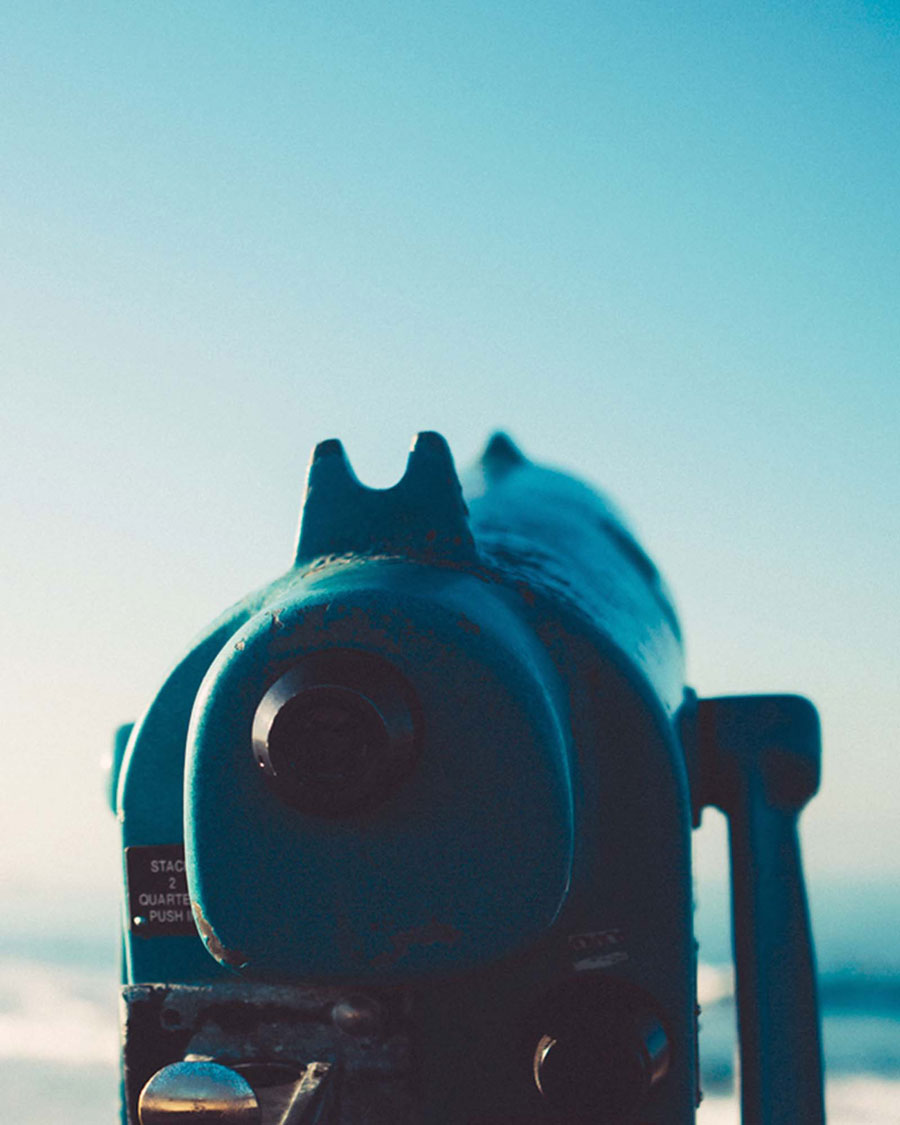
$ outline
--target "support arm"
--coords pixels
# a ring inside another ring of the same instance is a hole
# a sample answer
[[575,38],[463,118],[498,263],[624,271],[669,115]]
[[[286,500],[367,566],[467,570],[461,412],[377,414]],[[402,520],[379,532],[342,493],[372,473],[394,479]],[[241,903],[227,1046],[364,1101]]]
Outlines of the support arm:
[[807,700],[796,696],[747,696],[699,700],[697,714],[697,740],[701,803],[718,806],[728,817],[730,835],[733,935],[740,1048],[742,1125],[824,1125],[822,1058],[813,948],[797,830],[799,812],[818,787],[820,767],[819,723],[815,709]]

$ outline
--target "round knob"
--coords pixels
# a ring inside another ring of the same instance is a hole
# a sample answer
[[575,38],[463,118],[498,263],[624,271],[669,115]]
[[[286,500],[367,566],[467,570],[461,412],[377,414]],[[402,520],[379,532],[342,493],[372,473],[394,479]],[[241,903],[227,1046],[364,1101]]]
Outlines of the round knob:
[[262,1119],[259,1103],[250,1084],[235,1071],[223,1065],[204,1061],[184,1061],[163,1067],[147,1082],[139,1097],[138,1110],[140,1125],[173,1125],[178,1122],[199,1121],[213,1125],[258,1125]]
[[282,675],[267,691],[257,708],[252,729],[253,756],[281,799],[307,813],[336,817],[370,808],[384,800],[414,764],[417,747],[418,709],[409,684],[388,662],[369,654],[337,650],[308,656]]
[[547,1030],[538,1039],[532,1058],[533,1081],[549,1106],[566,1121],[589,1122],[593,1125],[622,1125],[640,1112],[652,1088],[667,1073],[670,1051],[666,1030],[642,997],[627,990],[587,990],[581,993],[571,992],[545,1015]]

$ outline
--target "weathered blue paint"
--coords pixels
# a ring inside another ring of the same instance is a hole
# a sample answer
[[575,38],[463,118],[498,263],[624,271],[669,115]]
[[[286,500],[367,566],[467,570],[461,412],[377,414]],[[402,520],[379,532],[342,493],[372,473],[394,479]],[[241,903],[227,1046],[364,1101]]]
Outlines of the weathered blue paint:
[[[457,968],[496,958],[543,933],[557,916],[569,883],[573,835],[566,735],[553,699],[554,671],[541,646],[493,588],[465,573],[386,560],[338,563],[310,576],[247,624],[218,657],[201,685],[188,738],[186,782],[188,860],[192,889],[218,945],[253,972],[282,978],[301,962],[312,977],[334,975],[393,978]],[[379,652],[414,683],[424,713],[425,748],[418,766],[397,794],[376,810],[331,821],[299,815],[267,786],[246,746],[255,707],[269,685],[304,655],[327,647]]]
[[[640,1121],[684,1125],[694,1120],[696,1098],[695,948],[692,927],[690,828],[698,812],[698,757],[691,732],[695,697],[685,689],[679,625],[665,584],[611,503],[583,483],[529,463],[504,436],[494,438],[461,489],[444,439],[427,433],[418,437],[404,477],[390,490],[368,490],[355,479],[338,442],[319,445],[310,468],[295,563],[288,573],[233,608],[204,634],[170,676],[131,736],[120,774],[118,804],[125,847],[185,843],[188,883],[200,935],[144,937],[125,921],[126,972],[129,983],[199,983],[238,975],[249,981],[332,983],[414,989],[423,1121],[457,1123],[474,1120],[550,1121],[522,1059],[522,1037],[540,1024],[542,1005],[571,982],[601,978],[646,997],[669,1037],[672,1063],[641,1109]],[[306,815],[281,800],[249,752],[254,712],[269,687],[306,655],[345,648],[388,659],[413,687],[422,711],[420,760],[405,781],[378,806],[336,819]]]

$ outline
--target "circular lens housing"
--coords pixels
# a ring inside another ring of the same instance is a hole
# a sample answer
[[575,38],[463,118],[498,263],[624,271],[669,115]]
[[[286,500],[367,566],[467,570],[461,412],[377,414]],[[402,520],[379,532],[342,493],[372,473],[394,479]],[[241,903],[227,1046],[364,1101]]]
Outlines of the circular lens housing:
[[369,654],[336,650],[306,657],[279,678],[264,695],[254,717],[252,737],[254,758],[279,796],[293,806],[312,815],[339,816],[369,809],[382,802],[412,768],[418,751],[420,726],[419,711],[410,685],[389,662]]
[[547,1106],[572,1125],[624,1125],[640,1113],[652,1088],[665,1076],[670,1064],[670,1043],[653,1001],[639,989],[625,981],[602,977],[569,983],[543,1005],[532,1026],[543,1030],[534,1047],[531,1062],[534,1081]]

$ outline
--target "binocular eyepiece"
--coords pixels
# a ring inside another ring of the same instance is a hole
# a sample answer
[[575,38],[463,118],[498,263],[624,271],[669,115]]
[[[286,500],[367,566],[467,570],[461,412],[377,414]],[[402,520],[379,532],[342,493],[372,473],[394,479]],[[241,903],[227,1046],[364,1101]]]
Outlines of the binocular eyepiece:
[[421,713],[411,686],[389,662],[367,653],[335,650],[308,655],[279,677],[263,696],[253,718],[252,745],[256,761],[276,794],[290,806],[314,816],[340,816],[373,808],[383,801],[414,767],[421,741]]

